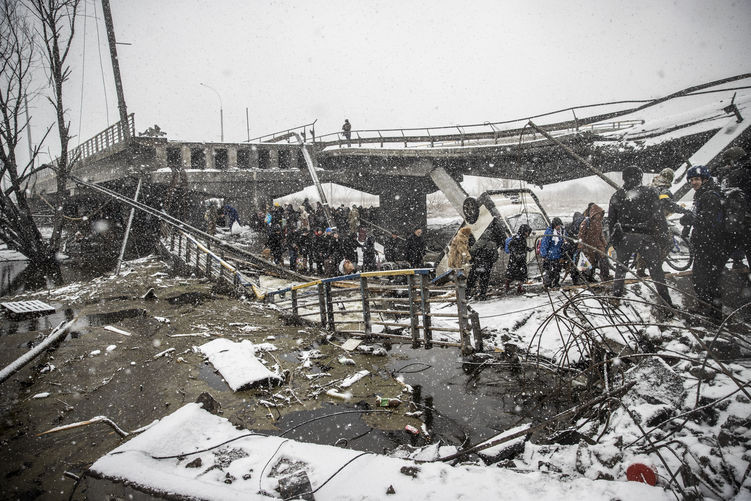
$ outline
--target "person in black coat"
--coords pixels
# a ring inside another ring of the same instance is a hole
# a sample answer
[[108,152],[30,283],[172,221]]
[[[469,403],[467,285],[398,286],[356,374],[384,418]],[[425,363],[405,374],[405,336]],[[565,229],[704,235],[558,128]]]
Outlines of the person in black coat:
[[268,237],[267,246],[270,249],[274,262],[279,265],[283,265],[284,241],[284,236],[281,227],[278,225],[274,225],[271,229]]
[[699,165],[687,169],[687,180],[695,191],[692,215],[685,215],[681,219],[682,224],[692,224],[691,241],[694,252],[694,259],[692,271],[692,280],[697,297],[701,302],[691,312],[708,316],[714,321],[721,322],[722,308],[719,281],[721,272],[728,258],[728,250],[723,244],[723,217],[722,198],[718,187],[711,177],[707,168]]
[[490,275],[493,267],[498,257],[498,248],[496,243],[490,238],[484,235],[470,248],[470,252],[472,259],[472,266],[469,273],[467,284],[467,297],[473,296],[475,285],[478,285],[478,299],[482,301],[486,299],[486,295],[489,283]]
[[646,265],[658,294],[667,306],[673,307],[672,301],[665,283],[664,273],[662,269],[662,249],[665,245],[663,240],[668,233],[666,220],[660,205],[658,193],[655,188],[642,185],[643,171],[635,166],[627,166],[622,173],[624,182],[623,187],[616,191],[610,199],[608,218],[611,241],[615,249],[619,263],[616,268],[612,294],[618,298],[624,294],[624,281],[628,262],[635,253],[639,253]]
[[375,271],[377,267],[376,254],[376,250],[374,246],[375,242],[373,236],[368,236],[365,243],[363,247],[363,271]]
[[509,243],[509,258],[506,272],[505,283],[505,293],[509,292],[511,281],[520,281],[517,287],[517,293],[522,294],[522,285],[527,279],[528,274],[527,265],[527,252],[534,250],[527,246],[527,239],[530,235],[532,230],[530,226],[526,224],[522,224]]
[[425,245],[422,228],[417,228],[407,239],[405,247],[405,260],[409,263],[412,268],[419,268],[422,264],[425,253]]

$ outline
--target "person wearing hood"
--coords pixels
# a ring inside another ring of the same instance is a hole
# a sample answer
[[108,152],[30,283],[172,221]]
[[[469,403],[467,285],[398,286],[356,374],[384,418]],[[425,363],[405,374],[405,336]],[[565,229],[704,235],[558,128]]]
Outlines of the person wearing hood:
[[396,233],[392,233],[390,237],[384,245],[384,257],[387,262],[396,262],[402,259],[404,253],[402,249],[402,244],[399,237]]
[[534,249],[527,247],[527,239],[530,235],[532,230],[530,226],[526,224],[522,224],[515,235],[511,239],[508,245],[509,249],[509,258],[506,272],[505,285],[505,292],[508,293],[512,281],[519,281],[517,288],[517,293],[522,294],[522,285],[527,279],[528,272],[526,254]]
[[544,288],[558,288],[560,284],[560,273],[564,256],[563,251],[565,240],[565,229],[560,218],[556,217],[551,221],[551,225],[546,229],[540,245],[540,254],[542,259],[543,281]]
[[666,284],[663,270],[659,239],[667,223],[660,207],[657,191],[653,188],[642,185],[643,171],[635,166],[628,166],[623,171],[623,187],[616,191],[610,199],[608,221],[611,237],[619,262],[616,267],[612,294],[618,298],[624,294],[624,281],[628,262],[633,254],[638,252],[644,260],[649,270],[650,275],[658,294],[666,306],[674,308]]
[[604,209],[592,202],[586,212],[586,216],[582,222],[579,229],[578,235],[580,243],[579,247],[591,264],[592,269],[585,273],[585,277],[590,281],[595,281],[594,277],[596,270],[599,270],[601,280],[609,280],[610,276],[610,268],[607,255],[607,242],[603,234]]

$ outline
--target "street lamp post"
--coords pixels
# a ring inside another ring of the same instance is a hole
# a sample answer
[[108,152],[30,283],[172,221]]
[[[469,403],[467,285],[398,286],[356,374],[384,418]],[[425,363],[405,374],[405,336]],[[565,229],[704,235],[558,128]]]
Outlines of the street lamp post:
[[212,87],[204,83],[200,83],[200,85],[205,87],[214,92],[219,99],[220,107],[220,142],[224,142],[223,125],[223,106],[221,97],[218,91]]

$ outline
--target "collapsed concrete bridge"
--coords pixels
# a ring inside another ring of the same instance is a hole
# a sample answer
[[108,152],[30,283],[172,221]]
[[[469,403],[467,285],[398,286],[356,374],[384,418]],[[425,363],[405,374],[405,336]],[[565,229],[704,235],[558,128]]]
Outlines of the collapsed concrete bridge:
[[[308,136],[307,146],[316,164],[316,172],[322,183],[331,182],[379,196],[384,225],[403,230],[426,223],[426,195],[440,188],[431,173],[438,167],[458,183],[467,175],[522,180],[537,186],[592,175],[580,162],[554,142],[559,140],[603,172],[616,172],[634,163],[647,172],[658,172],[665,167],[677,168],[728,123],[738,122],[739,126],[721,147],[750,142],[742,114],[751,98],[748,94],[718,113],[728,93],[720,88],[716,106],[682,114],[673,123],[656,125],[632,110],[618,110],[578,119],[574,108],[552,114],[571,113],[574,118],[540,125],[554,140],[549,140],[527,125],[528,118],[509,122],[417,129],[355,130],[349,138],[339,133],[316,137],[307,125],[240,143],[189,142],[158,137],[136,136],[133,115],[129,117],[130,138],[127,142],[120,123],[108,128],[70,153],[78,160],[72,172],[78,177],[132,195],[139,177],[145,182],[144,199],[154,207],[174,207],[176,197],[181,201],[184,216],[204,198],[223,198],[245,215],[257,211],[276,198],[297,192],[312,184],[298,137]],[[39,173],[32,191],[38,197],[54,198],[56,187],[52,172]],[[79,210],[94,195],[71,183],[72,210]]]

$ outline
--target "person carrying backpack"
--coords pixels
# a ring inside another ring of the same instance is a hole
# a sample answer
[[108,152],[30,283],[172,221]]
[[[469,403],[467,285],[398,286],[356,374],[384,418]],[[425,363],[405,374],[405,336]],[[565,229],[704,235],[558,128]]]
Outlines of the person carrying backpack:
[[745,254],[747,263],[751,268],[751,165],[744,149],[739,147],[734,147],[729,149],[723,154],[723,160],[728,165],[727,188],[723,193],[725,200],[725,228],[733,250],[731,254],[734,260],[734,268],[742,267],[741,262]]
[[720,323],[722,316],[721,295],[719,285],[720,274],[728,258],[728,250],[724,243],[724,224],[723,199],[718,187],[705,166],[699,165],[688,168],[686,175],[687,180],[695,191],[694,198],[693,213],[682,216],[681,223],[691,224],[692,228],[690,240],[694,251],[694,259],[692,271],[692,279],[696,295],[701,302],[691,312],[709,317],[713,321]]
[[650,276],[661,299],[669,307],[674,308],[665,281],[662,265],[660,236],[666,233],[664,227],[668,224],[660,208],[658,194],[654,188],[642,185],[643,171],[635,166],[628,166],[622,171],[623,187],[616,191],[610,199],[608,219],[611,241],[614,246],[619,263],[616,268],[612,294],[618,298],[624,294],[624,280],[627,269],[627,264],[633,254],[638,252],[643,258],[649,270]]
[[540,245],[540,254],[543,260],[542,264],[543,276],[543,284],[545,288],[558,288],[560,284],[560,275],[562,264],[563,256],[563,248],[565,241],[565,231],[561,219],[555,216],[552,221],[550,226],[546,229]]

